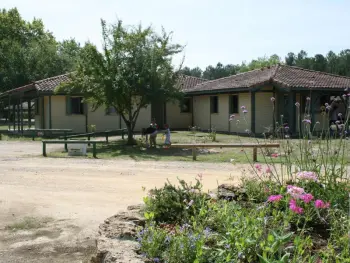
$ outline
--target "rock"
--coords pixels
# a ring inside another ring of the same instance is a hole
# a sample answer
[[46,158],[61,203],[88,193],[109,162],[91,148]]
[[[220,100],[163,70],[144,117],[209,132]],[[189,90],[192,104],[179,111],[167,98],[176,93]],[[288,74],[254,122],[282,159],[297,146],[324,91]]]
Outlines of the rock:
[[246,201],[248,198],[246,192],[246,191],[244,188],[235,186],[236,185],[223,184],[218,187],[218,191],[217,195],[219,199],[226,199],[230,201],[235,200],[241,200]]
[[136,241],[136,231],[139,226],[144,226],[146,220],[139,214],[143,206],[139,205],[137,206],[132,206],[128,207],[128,211],[121,212],[105,220],[103,224],[100,225],[99,230],[99,236],[96,242],[97,252],[95,256],[91,258],[91,263],[128,263],[126,262],[135,263],[145,263],[141,256],[137,254],[138,244]]

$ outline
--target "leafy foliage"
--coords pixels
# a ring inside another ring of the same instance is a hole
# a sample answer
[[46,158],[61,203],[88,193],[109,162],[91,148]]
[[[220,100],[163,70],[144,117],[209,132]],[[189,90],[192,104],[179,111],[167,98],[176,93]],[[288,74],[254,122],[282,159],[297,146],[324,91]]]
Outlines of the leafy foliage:
[[58,42],[50,32],[46,31],[43,22],[39,19],[35,19],[30,22],[23,20],[16,8],[7,10],[0,10],[0,92],[2,92],[25,85],[33,81],[42,79],[58,75],[72,71],[75,67],[78,54],[80,50],[80,45],[74,39]]
[[178,223],[187,222],[193,215],[197,213],[196,210],[200,208],[205,197],[201,192],[201,184],[198,179],[196,183],[193,187],[184,181],[180,179],[178,188],[169,182],[164,185],[164,187],[160,189],[155,189],[151,190],[148,196],[143,199],[146,205],[146,213],[154,215],[152,219],[158,223],[166,222],[169,223]]
[[163,31],[161,35],[156,34],[151,27],[143,28],[141,26],[135,27],[127,27],[119,20],[117,24],[108,27],[104,20],[101,20],[102,27],[103,49],[101,53],[94,44],[89,43],[82,49],[76,72],[72,76],[72,81],[66,85],[59,88],[71,92],[79,92],[84,94],[86,100],[93,105],[94,111],[99,107],[114,107],[121,116],[125,123],[128,129],[128,140],[129,144],[134,143],[133,138],[133,132],[140,110],[148,106],[153,101],[163,102],[176,99],[180,97],[181,93],[177,84],[179,74],[172,64],[172,56],[182,51],[181,45],[171,43],[171,35]]

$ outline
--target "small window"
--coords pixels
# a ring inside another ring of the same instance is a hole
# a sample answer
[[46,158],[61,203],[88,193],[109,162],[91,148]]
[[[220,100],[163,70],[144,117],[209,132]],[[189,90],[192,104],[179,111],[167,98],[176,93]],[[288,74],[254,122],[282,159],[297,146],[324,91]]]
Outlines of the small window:
[[192,109],[192,99],[190,98],[184,98],[184,99],[181,104],[181,113],[191,113]]
[[229,107],[230,111],[230,114],[235,114],[239,113],[239,106],[238,95],[231,95],[230,98],[230,109]]
[[110,106],[110,107],[106,109],[106,115],[117,115],[117,112],[114,106]]
[[212,96],[210,97],[211,99],[211,113],[218,113],[218,96]]
[[72,114],[81,115],[79,114],[84,114],[84,107],[83,98],[81,97],[67,97],[67,102],[66,107],[67,105],[66,111],[68,115]]
[[36,98],[34,102],[35,111],[35,115],[39,115],[39,98]]

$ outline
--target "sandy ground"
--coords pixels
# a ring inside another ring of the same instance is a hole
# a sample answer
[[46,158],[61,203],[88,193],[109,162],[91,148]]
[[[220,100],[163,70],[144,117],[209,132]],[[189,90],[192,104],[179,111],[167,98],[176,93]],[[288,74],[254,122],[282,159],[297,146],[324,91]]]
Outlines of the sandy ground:
[[[166,179],[176,182],[178,177],[192,182],[198,173],[203,173],[203,186],[207,189],[214,189],[218,183],[224,183],[233,178],[240,179],[242,166],[232,166],[232,164],[217,164],[182,162],[139,162],[123,160],[107,160],[75,158],[41,158],[41,142],[8,142],[0,141],[0,262],[85,262],[93,251],[98,227],[103,220],[130,205],[141,203],[144,194],[141,187],[151,188],[163,185]],[[49,217],[53,220],[39,228],[22,231],[5,230],[5,227],[23,219],[25,217],[34,217],[40,220],[45,217]],[[48,150],[55,148],[62,146],[50,146]]]

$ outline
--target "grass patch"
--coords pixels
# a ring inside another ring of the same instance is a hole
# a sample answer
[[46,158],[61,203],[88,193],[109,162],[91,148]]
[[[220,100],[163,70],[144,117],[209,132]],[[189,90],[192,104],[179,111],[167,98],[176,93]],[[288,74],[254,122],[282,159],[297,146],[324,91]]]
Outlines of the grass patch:
[[[157,137],[157,148],[146,148],[139,145],[129,146],[125,144],[126,140],[113,140],[108,143],[110,144],[97,144],[97,158],[111,158],[130,159],[138,161],[192,161],[192,153],[191,149],[181,149],[173,148],[163,149],[164,139],[160,133]],[[181,143],[185,144],[196,143],[240,143],[257,142],[257,140],[253,138],[243,138],[238,136],[222,134],[216,134],[216,142],[212,142],[207,133],[198,133],[194,136],[191,132],[172,132],[171,139],[173,144]],[[239,148],[212,148],[210,149],[201,149],[198,156],[198,160],[202,162],[230,162],[232,158],[239,163],[247,162],[246,154]],[[67,153],[64,151],[57,151],[47,154],[51,157],[66,157]],[[252,149],[246,149],[247,156],[252,159]],[[92,158],[92,149],[91,146],[88,150],[88,158]],[[138,135],[134,137],[138,142],[142,137]],[[258,139],[258,141],[263,142],[263,139]]]
[[[116,158],[139,161],[192,161],[192,153],[191,149],[183,149],[173,148],[163,149],[164,140],[160,133],[157,137],[157,148],[146,148],[139,145],[129,146],[125,144],[126,140],[110,140],[109,144],[97,144],[97,158],[110,159]],[[223,144],[238,143],[269,143],[270,140],[258,138],[243,137],[235,135],[220,134],[216,134],[216,141],[212,142],[208,133],[196,133],[196,135],[190,132],[182,131],[177,132],[172,132],[171,139],[173,144],[179,144],[204,143],[213,144],[218,143]],[[200,149],[196,160],[201,162],[218,163],[233,162],[236,163],[246,163],[253,160],[253,149],[249,148],[208,148],[204,149]],[[258,162],[285,163],[287,156],[292,162],[296,156],[300,156],[300,150],[298,146],[300,142],[299,139],[288,139],[288,148],[293,147],[293,151],[289,158],[286,154],[286,146],[287,140],[275,140],[274,143],[279,143],[282,145],[280,149],[269,148],[271,152],[278,152],[283,154],[280,157],[274,158],[264,155],[262,149],[258,149]],[[51,152],[47,155],[51,157],[67,157],[67,153],[63,149],[63,144],[61,151]],[[326,141],[320,141],[318,145],[312,146],[317,150],[320,144],[325,146]],[[88,147],[88,158],[92,158],[92,147]],[[134,137],[138,142],[142,137],[138,135]],[[310,147],[310,154],[314,151]],[[344,156],[349,163],[348,156]],[[336,143],[340,140],[334,140],[333,143]],[[348,141],[343,142],[348,144]]]
[[6,226],[5,229],[8,230],[14,231],[25,230],[37,229],[41,228],[45,226],[49,223],[53,221],[53,218],[49,217],[38,218],[36,217],[25,217],[20,220],[11,224]]

